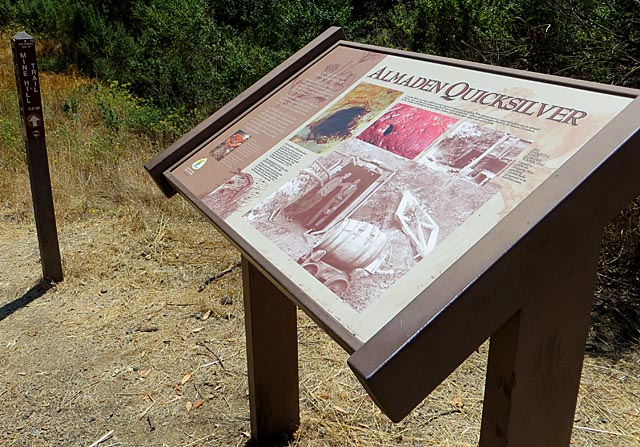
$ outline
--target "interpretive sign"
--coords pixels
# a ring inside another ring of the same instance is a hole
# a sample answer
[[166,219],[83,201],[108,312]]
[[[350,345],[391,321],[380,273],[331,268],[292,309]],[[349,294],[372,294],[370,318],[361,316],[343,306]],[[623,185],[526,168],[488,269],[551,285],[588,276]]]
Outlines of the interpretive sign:
[[208,209],[288,276],[361,342],[366,341],[447,269],[631,102],[631,98],[587,91],[339,46],[219,136],[218,135],[167,174],[178,189],[189,191],[203,208]]
[[35,217],[39,243],[44,278],[53,281],[62,281],[63,277],[51,188],[51,184],[46,150],[44,122],[34,38],[21,31],[13,37],[11,42],[14,61],[14,65],[21,119],[24,126],[24,132]]
[[[640,109],[637,91],[338,41],[334,30],[312,48],[331,42],[311,57],[298,56],[296,71],[277,79],[277,74],[216,116],[223,122],[207,135],[207,122],[146,166],[167,193],[174,187],[208,216],[291,300],[304,309],[349,352],[355,352],[348,362],[381,409],[394,420],[400,420],[485,339],[499,332],[517,335],[524,327],[529,303],[554,281],[580,281],[555,260],[566,261],[589,277],[600,237],[597,232],[615,212],[640,192],[640,184],[626,164],[637,159],[637,116]],[[614,162],[604,163],[616,153],[626,161],[613,172]],[[261,88],[262,98],[240,104]],[[502,369],[516,368],[504,353]],[[553,245],[566,230],[569,243]],[[533,241],[539,244],[526,254],[521,249]],[[607,204],[606,187],[617,197]],[[578,358],[569,365],[580,372]],[[514,285],[513,280],[534,282]],[[536,284],[536,273],[545,286]]]

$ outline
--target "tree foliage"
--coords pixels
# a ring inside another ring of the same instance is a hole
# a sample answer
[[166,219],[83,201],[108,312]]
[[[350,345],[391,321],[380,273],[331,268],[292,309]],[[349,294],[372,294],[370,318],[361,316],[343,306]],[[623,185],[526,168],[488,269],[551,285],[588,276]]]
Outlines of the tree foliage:
[[323,0],[312,2],[297,0],[104,0],[98,2],[86,0],[0,0],[0,26],[18,22],[37,35],[56,39],[63,48],[43,65],[61,70],[73,64],[87,74],[128,85],[135,94],[152,102],[169,113],[180,113],[200,119],[225,103],[287,57],[331,25],[343,26],[352,40],[547,73],[551,73],[634,87],[640,86],[640,0],[570,0],[560,3],[549,0]]

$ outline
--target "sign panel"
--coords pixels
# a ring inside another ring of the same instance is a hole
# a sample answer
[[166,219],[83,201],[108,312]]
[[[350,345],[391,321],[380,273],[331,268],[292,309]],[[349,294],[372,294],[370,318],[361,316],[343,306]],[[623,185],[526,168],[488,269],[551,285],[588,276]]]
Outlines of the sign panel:
[[285,274],[310,299],[362,344],[367,341],[583,147],[598,132],[632,102],[632,98],[398,56],[371,49],[338,45],[246,114],[189,155],[166,173],[167,179],[216,221],[233,231],[232,239],[258,251],[276,270]]
[[15,35],[12,41],[15,74],[18,93],[21,119],[24,125],[26,139],[30,141],[38,141],[44,139],[44,124],[37,64],[35,48],[35,41],[27,34],[22,32]]

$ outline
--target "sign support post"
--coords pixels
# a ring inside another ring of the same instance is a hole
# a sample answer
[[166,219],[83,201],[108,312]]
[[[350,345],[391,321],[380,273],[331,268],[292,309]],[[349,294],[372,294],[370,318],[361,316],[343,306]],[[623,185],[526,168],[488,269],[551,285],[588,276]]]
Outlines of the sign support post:
[[491,336],[486,380],[480,443],[480,447],[504,447],[569,446],[579,387],[600,249],[600,236],[587,231],[588,237],[575,237],[570,251],[555,250],[558,260],[552,267],[544,266],[533,269],[540,275],[534,280],[528,281],[528,302]]
[[242,262],[247,352],[250,407],[251,435],[254,442],[258,444],[267,444],[291,435],[299,427],[299,394],[297,338],[296,306],[259,270],[243,255]]
[[12,47],[21,118],[25,129],[25,142],[37,233],[44,279],[57,282],[62,281],[63,276],[54,209],[45,138],[45,133],[34,39],[25,32],[21,32],[12,37]]

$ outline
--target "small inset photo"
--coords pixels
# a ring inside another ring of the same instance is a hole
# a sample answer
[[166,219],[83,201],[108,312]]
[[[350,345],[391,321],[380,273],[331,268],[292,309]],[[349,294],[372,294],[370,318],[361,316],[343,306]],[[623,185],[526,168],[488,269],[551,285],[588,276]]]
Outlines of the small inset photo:
[[231,178],[207,195],[202,199],[203,203],[223,219],[225,219],[240,208],[244,202],[247,194],[251,189],[254,184],[254,180],[251,174],[239,170],[233,174]]
[[467,122],[462,122],[459,126],[439,142],[422,158],[418,162],[429,166],[433,169],[457,174],[464,179],[478,184],[483,185],[501,173],[508,166],[516,160],[523,151],[530,149],[532,141],[522,139],[513,135]]
[[315,119],[301,129],[291,138],[292,142],[316,153],[326,153],[341,143],[356,134],[369,123],[386,108],[401,96],[402,92],[362,82],[344,97]]
[[209,151],[209,155],[216,160],[219,161],[221,160],[232,152],[239,147],[250,138],[250,135],[245,132],[241,130],[237,130],[235,133],[228,137],[225,141]]

